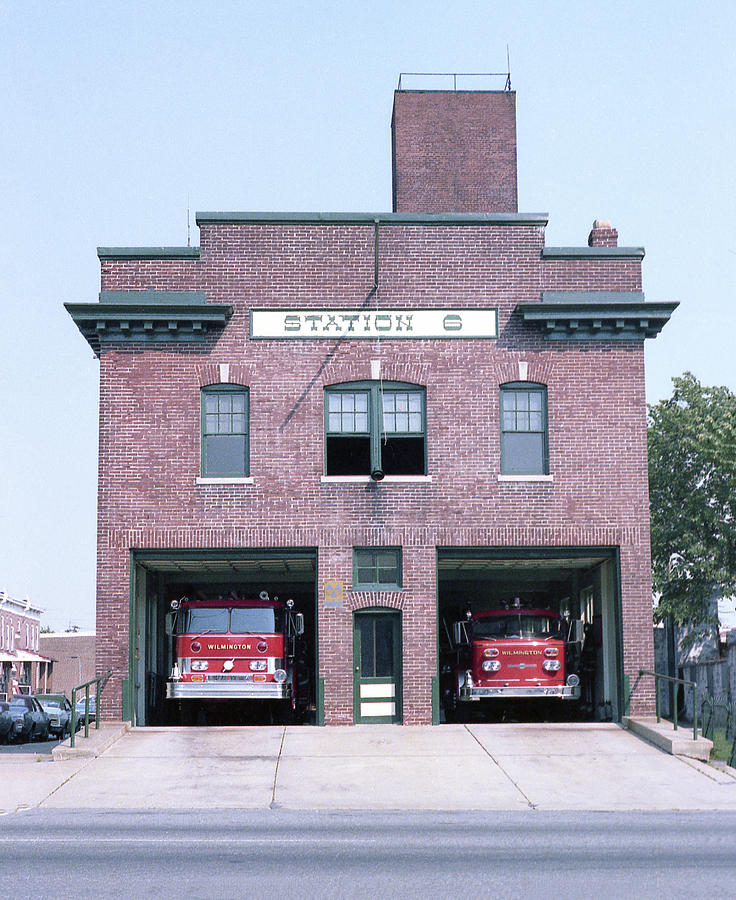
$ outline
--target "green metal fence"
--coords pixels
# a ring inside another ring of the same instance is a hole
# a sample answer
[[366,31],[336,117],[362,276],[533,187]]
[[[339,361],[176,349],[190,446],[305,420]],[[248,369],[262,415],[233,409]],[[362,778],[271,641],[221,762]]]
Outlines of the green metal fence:
[[84,736],[89,737],[90,711],[90,688],[95,685],[94,702],[95,729],[99,729],[100,715],[100,696],[113,671],[109,671],[105,674],[73,688],[71,694],[72,719],[71,724],[70,746],[74,748],[78,721],[79,717],[76,710],[77,692],[84,690]]
[[703,735],[715,743],[719,737],[716,732],[722,733],[726,746],[731,745],[728,754],[728,765],[732,767],[736,764],[736,703],[731,701],[726,695],[713,696],[707,695],[703,698],[701,709],[703,726]]

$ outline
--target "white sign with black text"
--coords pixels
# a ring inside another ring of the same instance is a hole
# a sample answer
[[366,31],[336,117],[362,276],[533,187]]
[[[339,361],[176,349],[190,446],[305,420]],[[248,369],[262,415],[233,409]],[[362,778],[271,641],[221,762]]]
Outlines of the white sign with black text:
[[380,338],[403,339],[471,338],[497,338],[497,312],[495,308],[387,309],[374,310],[364,309],[331,309],[252,309],[250,313],[250,339],[318,339],[322,338],[371,339]]

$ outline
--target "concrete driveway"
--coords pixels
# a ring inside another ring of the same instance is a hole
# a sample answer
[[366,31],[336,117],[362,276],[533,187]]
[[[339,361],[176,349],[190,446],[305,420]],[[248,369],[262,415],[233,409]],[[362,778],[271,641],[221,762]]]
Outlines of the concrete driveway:
[[0,779],[7,786],[0,807],[8,811],[25,805],[43,808],[190,809],[286,809],[597,810],[736,809],[736,779],[705,764],[668,755],[615,724],[544,724],[450,725],[436,727],[360,726],[349,728],[286,727],[140,728],[125,733],[96,758],[49,762],[0,757]]

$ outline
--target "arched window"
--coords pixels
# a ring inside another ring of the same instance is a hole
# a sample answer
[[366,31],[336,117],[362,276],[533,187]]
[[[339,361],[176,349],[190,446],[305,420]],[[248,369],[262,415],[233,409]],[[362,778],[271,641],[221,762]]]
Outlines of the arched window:
[[513,382],[501,385],[500,391],[501,463],[501,474],[514,475],[539,474],[548,474],[547,405],[547,393],[544,385],[527,382]]
[[346,475],[426,475],[426,435],[425,390],[419,386],[395,382],[368,381],[339,384],[325,388],[326,475]]
[[249,393],[246,387],[233,384],[218,384],[201,388],[201,468],[203,477],[240,477],[249,475]]

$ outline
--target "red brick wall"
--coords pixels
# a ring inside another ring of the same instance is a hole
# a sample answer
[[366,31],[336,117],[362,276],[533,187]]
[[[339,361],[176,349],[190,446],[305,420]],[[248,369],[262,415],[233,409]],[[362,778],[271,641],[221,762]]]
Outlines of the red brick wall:
[[517,212],[517,184],[515,92],[447,91],[397,91],[394,95],[392,126],[393,167],[393,208],[395,212],[455,212],[460,213]]
[[[404,641],[404,711],[407,724],[431,721],[431,677],[436,671],[436,546],[620,546],[625,668],[631,674],[652,664],[652,645],[643,352],[642,343],[546,342],[511,314],[517,302],[539,300],[542,288],[635,289],[641,284],[638,262],[542,260],[543,229],[535,226],[381,226],[378,306],[498,306],[498,340],[392,341],[248,341],[248,313],[251,306],[352,307],[369,297],[374,266],[372,225],[202,225],[200,261],[104,261],[101,286],[106,290],[206,290],[208,301],[232,303],[235,313],[223,333],[201,345],[124,347],[102,353],[101,368],[97,669],[115,671],[103,711],[110,718],[120,718],[121,683],[127,669],[130,548],[317,547],[319,584],[338,578],[348,587],[344,610],[319,609],[319,674],[325,678],[327,723],[352,723],[352,609],[378,602],[402,608]],[[323,386],[371,377],[371,359],[381,358],[383,378],[423,384],[427,395],[428,484],[323,484]],[[251,388],[251,485],[196,485],[200,464],[200,386],[218,380],[220,363],[230,363],[230,378]],[[519,378],[519,361],[528,362],[528,379],[548,385],[550,483],[500,483],[498,385]],[[405,590],[377,597],[351,592],[353,545],[402,545]],[[649,709],[651,697],[639,691],[639,710]]]

